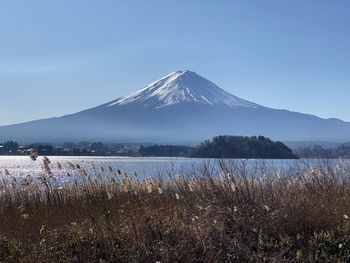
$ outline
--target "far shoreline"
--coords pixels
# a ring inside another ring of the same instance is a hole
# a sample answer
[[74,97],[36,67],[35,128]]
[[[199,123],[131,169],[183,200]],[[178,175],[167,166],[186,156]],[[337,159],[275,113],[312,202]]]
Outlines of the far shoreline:
[[[127,156],[119,155],[121,156],[115,155],[98,155],[94,156],[84,155],[42,155],[37,158],[39,159],[45,157],[52,158],[50,157],[69,158],[97,158],[101,159],[106,158],[115,158],[126,159],[130,158],[149,159],[160,159],[164,158],[173,159],[204,160],[242,160],[240,161],[249,160],[255,160],[259,161],[264,160],[289,160],[293,161],[312,160],[340,160],[338,159],[350,160],[350,158],[337,157],[309,157],[311,158],[304,157],[294,158],[296,159],[288,158],[214,158],[216,157],[208,158],[191,157],[167,156]],[[16,157],[30,158],[30,155],[0,155],[0,158],[7,157],[7,158]]]

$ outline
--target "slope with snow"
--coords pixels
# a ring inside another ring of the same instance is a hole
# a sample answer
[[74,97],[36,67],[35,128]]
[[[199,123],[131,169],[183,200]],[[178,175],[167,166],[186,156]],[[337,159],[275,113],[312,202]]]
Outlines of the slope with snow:
[[223,90],[210,81],[189,70],[182,71],[177,71],[170,74],[129,95],[118,99],[107,105],[109,107],[120,105],[124,105],[132,103],[142,103],[146,106],[150,106],[154,108],[160,108],[176,104],[187,102],[191,102],[212,105],[224,105],[232,108],[243,107],[258,108],[259,105],[239,98]]
[[21,142],[46,142],[89,141],[131,142],[176,143],[199,142],[220,134],[235,135],[263,135],[275,140],[294,141],[350,141],[350,123],[335,119],[322,119],[312,115],[268,108],[237,97],[221,89],[213,83],[193,72],[186,70],[172,73],[136,92],[108,103],[73,114],[55,118],[40,120],[14,125],[0,127],[0,139],[4,141],[12,139]]

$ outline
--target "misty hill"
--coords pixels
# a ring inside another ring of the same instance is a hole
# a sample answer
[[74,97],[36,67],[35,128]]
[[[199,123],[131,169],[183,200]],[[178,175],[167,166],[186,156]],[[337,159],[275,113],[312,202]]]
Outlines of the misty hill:
[[206,141],[192,151],[191,157],[204,158],[245,158],[268,159],[294,159],[298,158],[286,145],[281,142],[275,142],[265,137],[261,136],[257,137],[227,136],[216,136],[210,141]]
[[127,96],[122,97],[102,105],[73,114],[60,117],[40,120],[14,125],[0,126],[0,140],[15,140],[22,143],[31,142],[99,141],[110,142],[140,142],[163,143],[178,143],[199,142],[207,138],[211,138],[218,134],[225,134],[251,136],[260,134],[276,140],[287,141],[345,141],[350,140],[350,124],[337,119],[324,119],[311,115],[268,108],[260,105],[237,97],[223,90],[210,81],[193,72],[185,70],[172,73]]

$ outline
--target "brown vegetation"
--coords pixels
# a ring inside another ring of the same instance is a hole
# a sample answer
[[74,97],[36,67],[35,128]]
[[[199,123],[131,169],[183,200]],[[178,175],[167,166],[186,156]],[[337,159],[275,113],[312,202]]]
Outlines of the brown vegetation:
[[[341,160],[336,167],[319,165],[305,169],[297,166],[292,167],[287,175],[276,169],[271,170],[259,165],[254,170],[248,169],[245,162],[220,161],[221,176],[214,176],[205,164],[202,170],[192,171],[190,176],[169,176],[156,179],[137,180],[137,175],[127,175],[122,171],[108,167],[100,168],[109,173],[107,178],[87,171],[78,165],[70,164],[70,169],[81,176],[72,179],[70,184],[57,188],[50,166],[55,165],[62,169],[62,164],[54,164],[44,157],[43,173],[38,179],[28,175],[22,179],[14,178],[7,170],[0,186],[0,262],[274,262],[296,261],[301,262],[350,261],[350,170],[347,164]],[[71,177],[72,171],[65,171],[66,175]]]

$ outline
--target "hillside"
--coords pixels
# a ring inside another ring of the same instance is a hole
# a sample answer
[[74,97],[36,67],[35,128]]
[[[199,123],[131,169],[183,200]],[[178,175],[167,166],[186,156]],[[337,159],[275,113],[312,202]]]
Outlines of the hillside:
[[324,119],[311,115],[269,108],[237,97],[223,90],[212,82],[191,71],[186,70],[172,73],[127,96],[122,97],[99,106],[73,114],[59,117],[0,127],[0,137],[1,141],[14,140],[20,143],[43,142],[75,142],[84,141],[152,143],[184,144],[201,141],[219,134],[232,134],[250,136],[261,134],[274,140],[287,141],[323,141],[338,142],[350,140],[350,124],[337,119]]
[[227,136],[217,136],[210,141],[206,141],[198,147],[194,149],[191,156],[199,158],[233,158],[256,159],[294,159],[298,158],[287,146],[280,142],[274,142],[271,140],[262,136],[256,137]]

